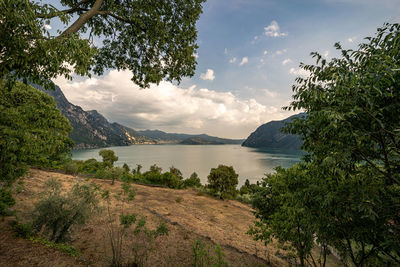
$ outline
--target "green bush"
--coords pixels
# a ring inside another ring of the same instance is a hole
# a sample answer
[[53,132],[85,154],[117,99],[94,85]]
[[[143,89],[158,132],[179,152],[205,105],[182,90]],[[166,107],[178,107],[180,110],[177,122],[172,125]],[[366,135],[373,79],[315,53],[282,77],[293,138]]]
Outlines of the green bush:
[[237,175],[232,166],[219,165],[218,168],[212,168],[208,177],[208,188],[210,188],[213,193],[223,199],[235,197],[237,193],[236,187],[238,183],[238,173]]
[[115,154],[113,150],[105,149],[103,149],[99,151],[99,155],[102,157],[104,166],[107,167],[112,168],[114,163],[115,162],[119,159],[118,158]]
[[62,194],[61,183],[55,179],[51,179],[46,183],[47,189],[44,193],[44,198],[38,202],[33,213],[33,229],[37,232],[42,232],[47,235],[48,239],[55,242],[59,242],[64,240],[71,226],[78,224],[84,224],[88,218],[92,215],[93,211],[97,208],[98,200],[98,194],[97,189],[94,185],[80,184],[76,184],[69,192]]
[[29,223],[24,224],[22,223],[18,223],[18,222],[14,220],[9,222],[14,232],[14,235],[17,237],[24,238],[28,238],[32,236],[33,235],[32,230],[32,225]]
[[224,266],[227,267],[228,265],[224,260],[225,255],[222,251],[220,246],[216,244],[213,253],[212,252],[210,247],[205,245],[199,240],[195,241],[192,246],[193,258],[193,266],[198,267],[205,267],[209,266],[220,267]]
[[74,175],[78,174],[78,168],[79,170],[78,162],[76,161],[69,161],[64,164],[64,170],[66,174],[69,174]]
[[98,170],[100,170],[104,168],[103,164],[95,159],[92,158],[85,161],[79,166],[78,171],[79,173],[90,174],[96,174]]
[[183,184],[185,188],[190,187],[201,187],[202,185],[200,179],[197,174],[196,172],[195,172],[191,174],[190,178],[185,179],[183,182]]
[[13,198],[11,190],[8,188],[2,188],[0,191],[0,216],[8,216],[12,214],[12,212],[8,209],[11,207],[14,205],[15,205],[15,199]]

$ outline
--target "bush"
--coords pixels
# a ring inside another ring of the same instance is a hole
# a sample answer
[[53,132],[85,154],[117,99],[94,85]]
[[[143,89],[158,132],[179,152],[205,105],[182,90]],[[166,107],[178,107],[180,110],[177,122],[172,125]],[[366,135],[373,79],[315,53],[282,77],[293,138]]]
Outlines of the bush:
[[211,248],[202,243],[200,240],[195,241],[192,246],[193,256],[193,266],[198,267],[214,266],[217,267],[228,266],[228,264],[224,261],[224,257],[225,255],[222,251],[220,246],[219,245],[215,245],[214,252],[214,256],[210,250]]
[[191,178],[186,179],[183,181],[185,189],[187,187],[202,187],[200,179],[195,171],[190,177]]
[[78,224],[84,224],[88,218],[92,215],[93,211],[97,208],[98,200],[97,188],[92,185],[82,184],[84,185],[76,184],[68,193],[62,194],[61,183],[53,178],[47,182],[46,185],[48,189],[44,193],[44,198],[38,202],[33,213],[33,229],[37,232],[43,231],[44,234],[48,236],[48,239],[55,242],[59,242],[64,240],[71,226]]
[[19,223],[16,221],[10,221],[10,224],[14,232],[14,235],[17,237],[24,238],[28,238],[32,236],[32,226],[30,223],[22,224],[24,223]]
[[90,174],[96,174],[98,170],[100,170],[104,168],[103,164],[95,159],[93,158],[92,158],[85,161],[79,166],[78,171],[79,173]]
[[229,167],[224,165],[219,165],[218,168],[212,168],[208,176],[208,180],[209,184],[208,186],[214,194],[219,196],[222,199],[235,197],[237,193],[236,187],[238,183],[238,173],[237,175],[232,166]]
[[79,167],[78,166],[78,162],[76,161],[69,161],[64,164],[64,169],[66,174],[76,175],[78,172]]
[[15,205],[15,200],[12,195],[12,193],[9,188],[2,188],[0,191],[0,216],[8,216],[12,214],[12,212],[8,209],[11,207],[14,205]]
[[99,155],[102,157],[104,166],[107,167],[112,168],[114,163],[115,162],[119,159],[118,158],[115,154],[113,150],[105,149],[103,149],[99,151]]
[[113,185],[115,180],[127,180],[132,179],[132,176],[128,173],[121,167],[110,167],[112,168],[106,167],[105,169],[101,169],[97,171],[96,176],[97,178],[106,179],[111,179]]

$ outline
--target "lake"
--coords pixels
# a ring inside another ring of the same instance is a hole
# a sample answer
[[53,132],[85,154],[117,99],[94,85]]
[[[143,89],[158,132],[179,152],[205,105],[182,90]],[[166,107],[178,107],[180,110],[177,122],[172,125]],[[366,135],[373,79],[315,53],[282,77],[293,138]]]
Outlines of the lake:
[[[172,165],[180,170],[185,178],[189,177],[195,171],[200,177],[202,184],[207,184],[207,176],[210,172],[210,169],[216,167],[221,164],[232,166],[239,175],[239,187],[243,184],[246,179],[253,183],[262,178],[265,173],[272,173],[275,166],[289,167],[299,161],[304,152],[296,150],[292,151],[284,150],[272,150],[243,147],[239,145],[186,145],[164,144],[160,145],[138,145],[111,147],[106,149],[112,149],[119,158],[115,165],[122,166],[125,162],[132,168],[136,168],[136,164],[142,164],[142,172],[147,171],[151,165],[156,164],[161,167],[167,172]],[[72,158],[78,160],[85,160],[91,158],[102,160],[98,153],[102,149],[90,149],[86,150],[76,150],[72,151]]]

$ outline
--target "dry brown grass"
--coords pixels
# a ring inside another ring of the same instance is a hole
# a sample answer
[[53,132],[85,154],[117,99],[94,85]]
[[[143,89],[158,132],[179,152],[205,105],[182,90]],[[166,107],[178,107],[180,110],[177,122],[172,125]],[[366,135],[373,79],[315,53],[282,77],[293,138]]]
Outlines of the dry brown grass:
[[[192,262],[192,243],[199,239],[211,246],[219,244],[225,254],[225,259],[230,266],[265,266],[266,260],[270,260],[273,266],[283,266],[288,265],[285,261],[275,256],[276,249],[272,246],[266,247],[260,242],[256,242],[246,234],[249,226],[254,220],[252,209],[247,205],[234,201],[221,201],[208,196],[199,196],[195,190],[176,190],[138,185],[133,185],[137,192],[135,200],[130,203],[119,201],[112,197],[111,206],[112,212],[117,216],[122,209],[127,213],[141,214],[147,218],[149,228],[155,228],[161,220],[166,222],[169,230],[169,235],[158,239],[155,244],[155,249],[149,257],[149,266],[190,266]],[[93,266],[107,266],[111,255],[105,227],[106,211],[95,216],[84,226],[73,229],[71,245],[75,246],[81,253],[80,262],[59,252],[30,242],[26,240],[12,238],[4,223],[1,224],[0,266],[70,266],[82,264]],[[63,174],[32,169],[28,175],[24,178],[25,188],[17,197],[16,209],[20,218],[26,218],[39,198],[39,193],[45,189],[44,184],[49,178],[55,178],[61,181],[67,191],[78,181],[84,182],[85,179]],[[109,190],[115,197],[121,190],[121,182],[116,182],[111,186],[111,181],[95,179],[89,179],[97,184],[104,190]],[[125,259],[131,258],[130,242],[134,235],[129,235],[126,240],[123,253]]]

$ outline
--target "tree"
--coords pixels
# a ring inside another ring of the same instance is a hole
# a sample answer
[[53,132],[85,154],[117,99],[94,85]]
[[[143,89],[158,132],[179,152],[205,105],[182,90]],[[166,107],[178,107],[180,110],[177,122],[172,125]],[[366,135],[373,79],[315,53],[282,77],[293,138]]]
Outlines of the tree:
[[237,175],[232,166],[219,165],[217,168],[212,168],[208,177],[208,186],[214,193],[219,194],[221,199],[228,198],[235,196],[237,192],[236,187],[238,183],[238,173]]
[[50,167],[53,163],[62,159],[68,154],[73,144],[68,136],[71,131],[70,123],[62,116],[60,111],[56,107],[54,100],[49,96],[28,85],[18,82],[10,89],[6,87],[4,81],[0,79],[0,186],[0,191],[5,190],[18,178],[22,176],[27,170],[29,165],[44,166]]
[[103,163],[105,167],[112,168],[114,164],[114,162],[118,161],[118,157],[115,154],[113,150],[105,149],[103,149],[99,151],[99,155],[102,157]]
[[[162,79],[180,81],[183,76],[190,76],[194,75],[197,31],[195,25],[202,11],[202,3],[206,0],[125,0],[121,1],[105,0],[62,0],[57,4],[64,9],[59,9],[52,5],[26,0],[0,0],[0,33],[2,37],[0,41],[0,77],[10,81],[17,79],[29,80],[33,83],[49,87],[54,86],[49,81],[59,75],[71,78],[71,67],[79,75],[101,74],[107,69],[111,68],[120,70],[128,69],[133,73],[132,81],[142,87],[148,87],[150,83],[159,83]],[[59,19],[66,28],[58,32],[58,36],[52,36],[45,27],[52,19]],[[92,38],[97,38],[103,44],[96,47]]]
[[328,196],[324,202],[325,208],[332,216],[332,227],[333,245],[357,266],[362,266],[374,259],[378,262],[389,261],[400,263],[400,185],[400,118],[397,113],[400,108],[400,24],[385,24],[377,32],[376,36],[366,38],[367,42],[360,44],[358,50],[344,50],[338,43],[334,45],[344,57],[328,62],[317,53],[311,53],[317,60],[317,65],[301,65],[304,69],[310,72],[310,77],[296,79],[297,83],[293,88],[295,93],[294,100],[288,108],[296,110],[300,109],[306,111],[308,116],[296,120],[287,128],[291,133],[299,134],[304,141],[303,148],[309,152],[308,161],[320,169],[315,174],[321,178],[319,185],[327,190]]
[[[358,50],[343,50],[339,44],[334,45],[342,54],[343,58],[334,58],[329,62],[317,53],[311,53],[317,60],[316,65],[300,65],[311,74],[307,77],[296,79],[297,84],[293,86],[294,100],[287,109],[302,110],[307,112],[307,116],[296,119],[286,127],[290,133],[297,134],[304,140],[303,147],[308,153],[303,160],[303,168],[307,175],[300,173],[291,174],[295,169],[277,173],[277,182],[284,185],[279,192],[278,199],[285,209],[295,206],[295,212],[300,211],[310,223],[300,225],[301,233],[306,233],[310,225],[316,238],[335,248],[339,252],[346,263],[350,262],[356,266],[394,265],[400,263],[400,182],[400,119],[398,112],[400,105],[400,24],[387,24],[378,29],[376,37],[366,37],[367,43],[360,44]],[[260,225],[277,235],[277,230],[267,224],[269,218],[259,205],[257,213],[261,220]],[[286,197],[296,197],[297,203],[290,202]],[[293,224],[284,224],[285,230],[291,229]],[[263,201],[268,201],[272,194],[266,194]],[[293,186],[294,181],[298,181],[303,186]],[[276,184],[268,180],[268,186]]]

